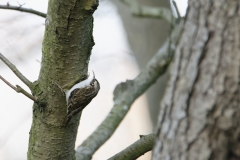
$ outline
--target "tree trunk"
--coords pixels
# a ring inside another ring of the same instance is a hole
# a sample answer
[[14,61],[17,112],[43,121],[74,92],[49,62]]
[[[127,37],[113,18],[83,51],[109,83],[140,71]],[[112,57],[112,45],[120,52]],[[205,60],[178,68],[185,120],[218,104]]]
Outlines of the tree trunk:
[[49,0],[48,11],[45,23],[45,33],[43,43],[41,69],[38,81],[34,83],[35,87],[33,95],[34,94],[41,103],[34,104],[33,109],[33,121],[30,134],[28,153],[28,159],[31,160],[45,159],[60,160],[58,159],[70,160],[75,159],[75,150],[74,150],[77,131],[80,115],[74,117],[72,121],[66,126],[62,125],[67,113],[67,107],[65,97],[61,94],[60,89],[54,84],[57,83],[65,89],[69,89],[75,83],[86,78],[88,67],[88,63],[92,47],[94,44],[92,36],[93,20],[92,14],[98,6],[98,2],[94,0],[60,1]]
[[161,159],[182,160],[188,159],[191,160],[235,160],[240,159],[240,104],[240,92],[239,88],[240,68],[240,50],[239,46],[240,32],[239,28],[240,24],[240,2],[237,0],[199,0],[189,0],[189,7],[182,36],[180,40],[176,51],[174,60],[170,70],[170,78],[166,92],[162,102],[159,116],[156,143],[153,152],[153,160]]

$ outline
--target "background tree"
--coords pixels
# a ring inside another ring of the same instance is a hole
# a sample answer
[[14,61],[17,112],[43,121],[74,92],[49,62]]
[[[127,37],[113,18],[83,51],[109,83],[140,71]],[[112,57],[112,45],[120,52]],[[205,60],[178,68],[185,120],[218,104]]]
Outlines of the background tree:
[[[114,2],[118,8],[118,11],[122,19],[125,29],[127,33],[129,43],[133,53],[137,60],[138,65],[140,69],[144,68],[149,60],[154,56],[169,35],[171,30],[170,25],[167,21],[161,20],[160,16],[156,17],[149,15],[144,15],[134,10],[134,8],[143,7],[150,9],[150,7],[155,9],[164,8],[169,8],[169,1],[150,0],[133,1],[135,0],[114,0]],[[152,124],[156,125],[159,109],[158,104],[164,93],[167,80],[167,74],[161,76],[158,81],[154,85],[154,87],[150,87],[147,93],[150,115],[151,113]]]
[[187,14],[181,39],[180,39],[170,71],[170,78],[167,89],[160,108],[160,113],[158,122],[157,139],[153,153],[153,159],[172,159],[176,160],[178,159],[201,160],[205,159],[212,160],[235,160],[240,159],[239,144],[239,89],[240,58],[239,41],[239,25],[240,20],[239,11],[239,1],[213,0],[207,1],[189,0],[189,5]]

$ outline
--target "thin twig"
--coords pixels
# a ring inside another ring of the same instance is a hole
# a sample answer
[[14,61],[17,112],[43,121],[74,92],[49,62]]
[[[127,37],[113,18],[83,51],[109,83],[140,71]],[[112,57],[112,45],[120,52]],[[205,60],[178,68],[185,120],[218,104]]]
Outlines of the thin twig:
[[0,53],[0,59],[11,69],[18,78],[30,88],[31,91],[32,88],[32,82],[27,79],[16,67],[16,66],[12,64],[9,60]]
[[37,99],[29,93],[23,89],[23,88],[18,85],[15,86],[17,87],[14,86],[5,79],[0,75],[0,79],[4,82],[10,87],[18,93],[22,93],[23,94],[27,97],[34,101],[35,102],[37,102]]
[[37,15],[41,17],[46,18],[46,14],[29,8],[25,8],[21,6],[23,5],[16,6],[13,6],[8,3],[6,4],[8,5],[0,5],[0,9],[7,9],[19,11],[33,14]]
[[17,88],[10,83],[6,80],[0,75],[0,79],[3,81],[10,87],[16,91]]
[[176,0],[174,0],[172,1],[177,13],[178,18],[182,17],[181,16],[177,5],[175,1]]
[[149,151],[152,150],[154,142],[155,137],[156,135],[152,133],[152,134],[141,136],[140,135],[140,139],[132,144],[128,147],[123,150],[117,154],[107,160],[131,160],[136,159],[144,154]]
[[76,153],[76,159],[79,160],[83,159],[86,160],[90,160],[92,156],[98,149],[102,145],[110,138],[118,126],[124,118],[130,109],[132,103],[152,85],[160,76],[164,74],[167,68],[171,61],[172,56],[168,52],[174,53],[175,51],[177,41],[181,32],[182,27],[183,23],[182,22],[177,26],[175,28],[171,36],[172,39],[171,42],[170,52],[169,50],[170,40],[168,39],[161,48],[156,55],[152,57],[147,66],[134,80],[129,80],[123,83],[117,85],[114,91],[114,106],[104,120],[92,134],[77,148]]

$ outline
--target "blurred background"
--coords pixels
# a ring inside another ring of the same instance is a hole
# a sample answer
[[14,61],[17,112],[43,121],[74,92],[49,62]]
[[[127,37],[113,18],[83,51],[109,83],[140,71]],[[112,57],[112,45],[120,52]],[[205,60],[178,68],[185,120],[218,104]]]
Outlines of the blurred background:
[[[94,33],[95,46],[93,47],[89,70],[94,70],[95,74],[101,85],[101,89],[97,97],[84,110],[82,115],[79,129],[81,134],[77,139],[76,146],[80,144],[87,136],[91,134],[102,121],[110,110],[113,104],[113,91],[116,85],[120,82],[135,78],[161,46],[170,33],[170,27],[168,23],[163,20],[155,18],[137,17],[132,16],[130,8],[119,0],[100,0],[99,6],[97,10],[94,14]],[[37,80],[41,64],[41,48],[45,25],[45,19],[36,15],[9,10],[0,9],[0,52],[10,60],[29,80],[33,81]],[[27,160],[28,138],[32,120],[32,101],[21,94],[17,93],[0,80],[0,160]],[[129,112],[112,137],[97,152],[93,157],[93,160],[101,160],[109,158],[139,139],[139,135],[151,134],[157,120],[159,104],[166,85],[167,77],[166,75],[158,80],[149,90],[136,101]],[[13,1],[1,0],[0,5],[5,5],[8,3],[18,6],[24,4],[23,7],[30,8],[46,13],[48,0],[23,0]],[[25,89],[29,90],[0,60],[0,75],[14,85],[18,84]],[[138,4],[157,7],[170,7],[168,0],[139,0]],[[187,0],[176,0],[177,4],[182,15],[184,15],[187,7]],[[138,159],[150,160],[151,153],[148,153]]]

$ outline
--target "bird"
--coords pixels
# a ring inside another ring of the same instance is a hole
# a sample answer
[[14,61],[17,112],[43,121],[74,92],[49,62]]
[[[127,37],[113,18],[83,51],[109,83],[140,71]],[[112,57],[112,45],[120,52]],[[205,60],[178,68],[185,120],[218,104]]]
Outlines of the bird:
[[98,93],[100,89],[100,85],[98,81],[95,77],[94,71],[93,74],[90,74],[87,79],[76,84],[71,88],[69,90],[65,91],[57,84],[58,86],[66,96],[67,108],[67,113],[64,124],[67,125],[73,116],[81,112],[92,100]]

